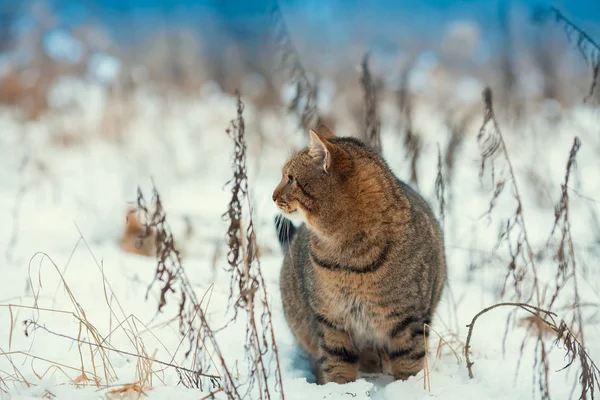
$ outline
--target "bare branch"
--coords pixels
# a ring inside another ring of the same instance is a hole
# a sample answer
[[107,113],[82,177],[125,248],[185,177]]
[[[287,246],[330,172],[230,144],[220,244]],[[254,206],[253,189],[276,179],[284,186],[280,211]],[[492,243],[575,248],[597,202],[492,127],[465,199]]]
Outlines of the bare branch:
[[575,41],[578,50],[584,60],[592,69],[592,81],[587,95],[585,101],[591,98],[597,85],[600,74],[600,45],[586,32],[569,19],[559,10],[552,6],[550,7],[539,7],[534,10],[533,21],[540,23],[545,22],[549,17],[553,17],[555,23],[563,26],[563,29],[568,41],[571,43]]
[[367,141],[380,155],[382,151],[380,133],[381,127],[381,122],[378,113],[377,84],[373,80],[368,64],[369,58],[368,52],[364,57],[362,63],[362,73],[360,81],[364,92],[365,115],[364,130],[365,128],[364,136]]

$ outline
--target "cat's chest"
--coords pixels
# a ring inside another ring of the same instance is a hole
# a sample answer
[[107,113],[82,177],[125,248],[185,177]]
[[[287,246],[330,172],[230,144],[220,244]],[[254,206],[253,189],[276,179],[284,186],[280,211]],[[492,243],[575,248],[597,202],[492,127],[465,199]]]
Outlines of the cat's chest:
[[362,290],[354,284],[344,284],[344,280],[340,279],[334,284],[329,285],[322,298],[321,305],[332,319],[343,325],[345,330],[351,333],[357,344],[367,344],[379,341],[380,331],[380,327],[382,319],[382,311],[377,303],[377,299],[374,293]]

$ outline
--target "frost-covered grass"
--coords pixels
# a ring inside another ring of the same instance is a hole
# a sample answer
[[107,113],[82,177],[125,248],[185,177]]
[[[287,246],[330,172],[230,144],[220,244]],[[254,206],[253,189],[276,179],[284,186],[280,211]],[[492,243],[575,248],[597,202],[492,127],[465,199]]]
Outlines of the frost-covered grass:
[[[0,110],[0,216],[4,228],[0,230],[1,272],[0,395],[15,398],[99,398],[136,381],[150,398],[201,398],[217,388],[187,389],[180,387],[175,369],[147,359],[188,366],[176,321],[176,300],[157,315],[158,290],[146,291],[154,275],[155,259],[124,253],[119,246],[127,205],[135,202],[137,186],[149,195],[152,178],[161,195],[169,222],[183,254],[183,264],[213,328],[221,327],[227,319],[230,278],[226,272],[225,213],[230,193],[223,185],[229,180],[232,143],[224,131],[235,114],[235,97],[208,89],[197,99],[172,99],[167,105],[152,91],[135,94],[128,103],[130,114],[119,142],[105,136],[102,130],[107,103],[102,93],[84,84],[64,81],[65,86],[82,112],[49,112],[37,122],[19,122],[9,110]],[[246,103],[249,185],[263,272],[270,300],[283,377],[282,385],[287,399],[370,399],[454,398],[529,399],[539,395],[535,359],[536,341],[519,322],[506,325],[510,309],[497,309],[479,319],[470,347],[474,378],[469,380],[463,352],[469,322],[478,311],[499,301],[514,299],[510,281],[504,299],[500,297],[510,259],[506,244],[495,250],[500,231],[517,206],[509,182],[490,215],[486,215],[494,187],[487,171],[480,180],[480,154],[476,138],[482,115],[467,125],[451,171],[444,167],[446,198],[445,237],[451,291],[446,290],[429,338],[428,374],[421,373],[405,382],[392,382],[389,377],[365,376],[351,384],[316,386],[307,358],[299,351],[283,317],[278,284],[282,256],[274,233],[271,194],[280,177],[280,168],[296,144],[306,142],[305,133],[297,130],[297,121],[282,110],[259,110]],[[584,316],[587,349],[593,360],[600,360],[599,278],[600,240],[600,160],[600,114],[597,109],[580,106],[549,115],[535,111],[520,124],[501,123],[523,201],[523,214],[545,297],[554,293],[557,265],[548,243],[572,138],[579,135],[582,145],[570,184],[570,219],[575,248],[581,310]],[[414,104],[413,127],[423,141],[418,167],[418,188],[436,211],[440,205],[435,194],[438,144],[444,154],[451,136],[445,119],[431,102],[423,101]],[[401,179],[411,176],[394,102],[381,103],[383,155]],[[243,389],[245,378],[245,321],[242,317],[215,335],[230,370]],[[577,376],[578,361],[563,371],[565,350],[550,336],[544,338],[548,352],[551,397],[562,399],[569,397]],[[574,295],[569,284],[561,292],[552,310],[567,322],[572,319]],[[73,146],[57,146],[54,136],[65,127],[80,139]],[[351,134],[351,115],[341,113],[337,135]],[[496,157],[496,179],[506,176],[506,164]],[[25,336],[23,320],[33,320],[40,326]],[[104,339],[102,352],[95,346],[94,329]],[[220,375],[214,367],[205,372]],[[517,311],[517,320],[527,314]]]

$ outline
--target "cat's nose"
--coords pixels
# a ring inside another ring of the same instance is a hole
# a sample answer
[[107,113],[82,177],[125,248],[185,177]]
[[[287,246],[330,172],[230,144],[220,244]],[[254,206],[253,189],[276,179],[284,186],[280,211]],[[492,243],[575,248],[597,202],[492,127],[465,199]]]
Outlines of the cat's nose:
[[272,196],[272,200],[276,203],[277,203],[277,199],[281,193],[282,188],[280,183],[275,189],[273,192]]

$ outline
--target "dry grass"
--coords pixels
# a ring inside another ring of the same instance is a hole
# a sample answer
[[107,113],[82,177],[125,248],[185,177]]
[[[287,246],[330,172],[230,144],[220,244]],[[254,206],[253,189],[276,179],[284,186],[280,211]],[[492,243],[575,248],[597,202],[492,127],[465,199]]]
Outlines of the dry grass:
[[474,363],[470,359],[470,345],[475,323],[481,316],[499,307],[513,307],[524,310],[531,314],[528,318],[529,323],[527,329],[530,333],[532,327],[537,327],[534,335],[536,339],[536,351],[540,350],[540,366],[539,389],[543,398],[550,398],[549,387],[549,368],[546,345],[542,337],[550,331],[556,335],[555,344],[562,344],[565,350],[567,362],[563,369],[569,368],[578,358],[580,365],[580,370],[574,390],[578,382],[581,386],[580,399],[594,398],[596,390],[600,389],[600,370],[584,347],[582,331],[577,334],[573,333],[564,320],[557,322],[555,313],[524,303],[511,303],[507,302],[493,305],[484,309],[475,315],[468,326],[469,330],[464,351],[469,378],[473,378],[472,367]]
[[[13,334],[14,324],[12,309],[23,309],[33,312],[33,318],[24,320],[25,334],[35,342],[38,332],[58,337],[76,344],[80,358],[80,366],[66,365],[28,352],[14,351],[3,352],[2,356],[7,358],[15,368],[14,374],[8,376],[8,380],[24,383],[28,387],[32,385],[16,367],[12,359],[16,356],[43,361],[49,366],[43,373],[33,372],[39,380],[60,371],[75,386],[86,386],[93,385],[109,394],[144,393],[153,388],[153,378],[157,378],[164,383],[161,376],[165,369],[171,368],[181,376],[203,377],[215,383],[221,378],[217,375],[205,374],[200,371],[183,367],[174,361],[176,351],[171,356],[171,360],[167,361],[156,359],[156,349],[151,356],[147,352],[143,337],[147,335],[161,343],[157,336],[146,325],[133,315],[126,315],[109,282],[106,278],[100,263],[96,263],[102,278],[104,298],[112,320],[116,321],[116,326],[110,328],[108,334],[104,335],[87,317],[84,309],[76,298],[63,274],[51,258],[46,253],[37,253],[32,260],[38,255],[51,263],[55,272],[61,280],[61,285],[71,300],[73,311],[38,307],[37,300],[41,293],[42,285],[40,268],[38,289],[34,294],[34,304],[30,306],[13,304],[3,305],[11,310],[11,327],[10,338]],[[112,363],[111,353],[135,358],[135,381],[130,384],[115,388],[111,384],[118,378]],[[44,325],[42,315],[62,314],[78,322],[79,328],[74,336],[51,330]],[[110,343],[117,332],[124,334],[128,339],[134,351],[129,351],[115,347]],[[82,235],[79,239],[85,244],[91,256],[95,258]],[[74,379],[67,371],[73,371],[79,373]],[[35,287],[33,277],[30,271],[30,286]],[[162,345],[167,354],[171,354],[169,350]]]
[[[549,329],[556,334],[556,343],[562,342],[566,351],[567,367],[579,359],[579,370],[578,379],[574,384],[573,391],[579,384],[581,388],[580,399],[594,398],[595,390],[599,388],[598,376],[600,372],[585,349],[584,332],[584,323],[581,310],[577,279],[579,274],[570,230],[569,211],[568,183],[580,144],[579,138],[575,137],[567,163],[564,183],[561,187],[561,197],[555,209],[554,225],[550,234],[551,239],[559,227],[561,234],[557,244],[552,245],[550,239],[545,249],[554,252],[557,263],[556,284],[553,292],[549,294],[547,287],[543,287],[538,278],[536,257],[527,232],[523,203],[517,180],[504,138],[494,113],[491,90],[487,88],[483,94],[485,113],[483,123],[478,135],[481,152],[480,180],[482,179],[486,170],[490,171],[491,182],[494,188],[489,207],[488,215],[492,212],[498,198],[503,194],[506,184],[510,185],[516,209],[513,215],[508,217],[495,247],[496,251],[504,244],[508,251],[508,268],[502,296],[507,294],[507,284],[511,278],[513,291],[511,298],[518,300],[526,298],[525,302],[503,302],[488,307],[476,314],[470,324],[465,349],[465,354],[469,376],[473,378],[472,363],[469,358],[470,342],[476,320],[484,314],[498,307],[506,306],[524,310],[532,314],[528,319],[536,321],[526,325],[528,334],[535,337],[535,353],[534,358],[539,393],[542,398],[550,398],[549,387],[549,366],[547,346],[544,337]],[[550,311],[563,287],[568,282],[572,283],[574,296],[573,300],[574,308],[572,324],[568,324],[563,320],[556,321],[557,314]],[[505,334],[506,339],[510,319],[515,315],[511,311]],[[520,349],[522,356],[525,343],[524,338]],[[496,172],[499,167],[500,173]]]
[[[247,395],[257,384],[260,398],[270,399],[278,390],[280,398],[284,398],[278,350],[272,323],[272,316],[259,258],[253,219],[252,220],[253,208],[248,195],[248,181],[246,163],[245,123],[243,115],[244,106],[238,93],[237,118],[233,120],[227,132],[234,142],[234,155],[232,165],[234,175],[230,182],[232,197],[225,215],[230,224],[227,233],[229,250],[227,258],[229,264],[228,271],[231,275],[230,297],[233,301],[233,320],[237,319],[239,311],[246,311],[246,358],[249,365]],[[274,357],[275,367],[271,370],[270,361],[266,356],[270,351]],[[246,228],[244,229],[242,216],[245,207],[247,211]],[[275,376],[275,384],[270,388],[269,377]]]
[[129,207],[126,212],[126,221],[124,230],[120,245],[122,249],[126,252],[147,256],[154,257],[156,256],[156,234],[150,227],[149,231],[148,228],[141,219],[140,213],[138,209],[131,207]]
[[[239,99],[238,117],[232,124],[230,132],[235,144],[233,198],[228,210],[231,220],[228,261],[238,274],[232,273],[232,281],[238,278],[239,284],[236,301],[233,307],[236,319],[238,310],[247,312],[247,357],[249,364],[249,384],[245,395],[238,392],[239,386],[223,356],[214,332],[208,323],[203,305],[204,297],[198,298],[186,274],[158,192],[155,187],[151,206],[146,201],[142,193],[138,190],[137,208],[128,212],[123,249],[146,255],[156,255],[157,263],[154,280],[148,288],[148,293],[157,281],[160,285],[158,305],[159,312],[174,298],[178,298],[178,313],[173,320],[177,321],[182,342],[187,341],[186,359],[191,362],[191,368],[183,367],[174,362],[178,347],[167,362],[148,354],[138,325],[143,326],[143,332],[157,339],[151,330],[134,316],[126,316],[105,275],[101,263],[95,262],[101,275],[105,302],[116,325],[106,336],[89,320],[83,307],[73,293],[62,271],[46,253],[35,253],[30,262],[30,286],[37,289],[34,293],[34,304],[30,306],[12,304],[0,305],[9,309],[10,316],[9,351],[0,353],[14,368],[13,373],[1,374],[0,389],[8,390],[8,382],[19,382],[27,386],[33,385],[19,369],[13,360],[16,356],[43,361],[49,365],[45,371],[34,373],[40,380],[59,371],[75,386],[94,385],[110,396],[142,395],[153,387],[153,377],[170,367],[179,375],[181,383],[187,387],[211,389],[213,394],[222,391],[230,398],[237,399],[250,395],[254,382],[258,383],[259,397],[269,399],[277,393],[283,398],[283,393],[277,349],[264,279],[260,269],[247,186],[244,132],[243,105]],[[80,366],[65,365],[29,352],[10,350],[15,324],[13,309],[24,309],[32,311],[34,316],[24,321],[25,335],[34,339],[39,332],[74,342],[79,353]],[[73,310],[39,308],[38,301],[42,287],[41,269],[37,286],[31,272],[33,260],[38,256],[50,262],[70,300]],[[136,379],[131,383],[114,387],[117,375],[112,363],[111,352],[136,359]],[[42,315],[47,313],[66,315],[77,321],[80,327],[74,335],[57,332],[45,326]],[[118,331],[126,334],[135,352],[112,347],[110,338]],[[271,382],[270,360],[264,356],[272,349],[275,359],[276,382]],[[249,206],[248,228],[242,229],[243,203]],[[96,260],[84,237],[80,234],[80,242],[84,243],[92,257]],[[69,371],[77,371],[77,377],[71,378]],[[207,374],[209,370],[219,371]]]
[[369,143],[380,155],[382,151],[380,134],[381,126],[381,122],[378,113],[378,83],[375,82],[369,69],[369,55],[365,53],[361,67],[362,73],[360,81],[363,89],[364,95],[365,114],[364,123],[364,136],[365,142]]
[[289,110],[296,113],[299,117],[301,128],[305,131],[311,128],[315,128],[320,125],[322,121],[317,108],[317,93],[318,89],[315,83],[311,82],[306,71],[287,27],[284,16],[277,1],[274,1],[271,10],[272,27],[276,50],[276,54],[280,55],[279,69],[283,70],[286,75],[286,81],[291,85],[295,85],[295,94],[292,100],[288,106]]
[[415,130],[414,125],[413,104],[414,100],[409,92],[408,85],[408,81],[411,69],[409,67],[403,75],[403,82],[400,90],[398,94],[398,102],[401,118],[401,126],[404,148],[410,163],[410,183],[418,187],[419,183],[418,174],[418,164],[422,151],[423,141],[418,131]]
[[591,99],[597,86],[600,75],[600,45],[586,32],[569,19],[558,9],[554,7],[541,7],[534,10],[533,19],[538,22],[545,22],[548,18],[553,18],[555,22],[563,27],[566,36],[569,42],[575,41],[577,48],[585,62],[589,65],[592,71],[592,77],[588,93],[584,100],[587,101]]

